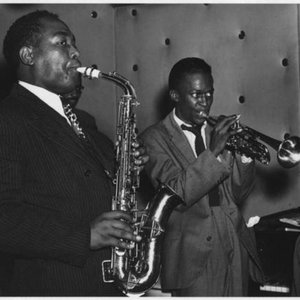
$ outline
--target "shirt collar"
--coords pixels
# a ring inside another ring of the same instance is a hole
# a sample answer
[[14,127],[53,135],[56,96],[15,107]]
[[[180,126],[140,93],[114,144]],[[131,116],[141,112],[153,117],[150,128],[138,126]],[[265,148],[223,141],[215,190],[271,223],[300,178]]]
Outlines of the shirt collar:
[[[189,124],[183,121],[179,118],[177,117],[175,111],[175,107],[173,110],[173,117],[175,121],[178,125],[180,128],[181,126],[182,125],[191,126],[191,124]],[[204,121],[202,126],[201,129],[205,129],[207,125],[207,121]]]
[[60,96],[45,89],[41,87],[34,85],[28,83],[23,81],[19,81],[19,84],[28,90],[53,109],[62,116],[68,120],[64,113],[64,112]]

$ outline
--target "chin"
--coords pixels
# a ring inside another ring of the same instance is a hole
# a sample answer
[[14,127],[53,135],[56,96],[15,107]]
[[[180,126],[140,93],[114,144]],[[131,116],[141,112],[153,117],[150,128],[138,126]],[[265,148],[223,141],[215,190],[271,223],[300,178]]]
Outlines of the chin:
[[67,86],[69,87],[59,87],[56,91],[57,94],[62,95],[72,93],[70,92],[74,91],[75,87],[71,86],[73,87]]
[[201,123],[206,120],[205,117],[198,114],[199,115],[197,115],[193,118],[193,122],[199,124],[197,123]]
[[69,93],[75,90],[79,83],[78,82],[80,81],[72,79],[74,80],[69,80],[63,83],[62,84],[61,88],[66,92],[64,93]]

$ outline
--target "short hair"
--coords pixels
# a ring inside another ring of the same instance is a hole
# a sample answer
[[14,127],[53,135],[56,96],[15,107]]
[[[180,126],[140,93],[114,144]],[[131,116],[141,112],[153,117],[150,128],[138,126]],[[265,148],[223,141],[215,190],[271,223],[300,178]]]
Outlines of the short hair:
[[186,74],[203,73],[212,76],[212,73],[211,66],[204,61],[203,59],[196,57],[188,57],[178,61],[172,68],[169,75],[168,85],[170,90],[175,89],[177,88],[180,83],[180,82]]
[[3,46],[3,53],[6,60],[10,67],[12,67],[15,72],[18,67],[20,62],[19,55],[19,50],[25,45],[29,46],[30,45],[34,46],[38,46],[40,41],[41,31],[42,25],[41,27],[40,19],[45,17],[59,20],[58,15],[45,10],[38,10],[23,16],[19,18],[12,24],[8,30],[4,39]]

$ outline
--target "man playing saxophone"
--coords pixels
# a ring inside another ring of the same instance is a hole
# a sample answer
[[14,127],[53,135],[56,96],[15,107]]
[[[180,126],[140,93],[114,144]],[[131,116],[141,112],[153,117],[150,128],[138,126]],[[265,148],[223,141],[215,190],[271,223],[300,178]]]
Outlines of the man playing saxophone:
[[[9,95],[1,101],[0,118],[0,204],[1,208],[0,223],[0,251],[11,263],[5,275],[5,284],[2,288],[2,295],[13,296],[121,296],[122,294],[113,283],[105,283],[102,279],[102,261],[110,258],[111,247],[132,249],[132,242],[140,242],[140,237],[134,234],[132,227],[132,215],[123,211],[111,211],[111,202],[113,193],[114,149],[112,142],[103,134],[79,123],[74,114],[70,111],[65,115],[60,95],[71,93],[80,83],[80,75],[76,70],[80,66],[79,55],[74,36],[69,27],[54,14],[47,11],[35,11],[16,20],[8,30],[3,45],[3,51],[7,61],[16,74],[18,79]],[[140,167],[149,159],[143,149],[134,144],[135,166]]]
[[246,296],[247,292],[249,272],[255,281],[263,281],[263,276],[256,250],[254,237],[245,224],[238,207],[241,202],[247,198],[254,184],[255,164],[252,159],[232,153],[224,148],[229,138],[237,133],[242,129],[234,126],[239,117],[235,115],[220,118],[213,127],[205,121],[213,102],[214,84],[211,68],[204,60],[194,57],[188,57],[177,62],[173,67],[169,75],[169,95],[175,106],[174,110],[163,120],[145,130],[141,136],[150,158],[149,163],[144,167],[154,186],[160,181],[166,183],[182,197],[186,204],[175,210],[169,219],[163,251],[161,282],[163,290],[171,292],[173,296]]

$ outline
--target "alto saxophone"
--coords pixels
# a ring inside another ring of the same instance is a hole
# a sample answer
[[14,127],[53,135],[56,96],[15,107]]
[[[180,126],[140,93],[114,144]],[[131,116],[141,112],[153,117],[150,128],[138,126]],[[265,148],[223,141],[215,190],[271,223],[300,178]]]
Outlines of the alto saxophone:
[[102,78],[112,81],[124,90],[119,104],[116,135],[116,175],[114,180],[115,188],[115,194],[112,201],[112,210],[120,210],[130,212],[134,217],[134,233],[141,236],[142,240],[134,245],[134,249],[124,249],[117,247],[112,247],[112,253],[111,260],[102,262],[102,270],[104,282],[114,282],[121,291],[126,295],[142,295],[154,286],[159,277],[161,266],[161,255],[163,238],[168,219],[175,207],[180,204],[185,204],[182,200],[171,188],[164,184],[160,184],[155,196],[148,204],[144,211],[138,211],[136,196],[136,191],[139,187],[139,173],[134,164],[134,158],[132,150],[132,144],[137,141],[136,116],[134,109],[138,104],[134,87],[128,80],[116,72],[104,73],[94,68],[88,67],[81,67],[76,70],[84,76],[90,78]]

